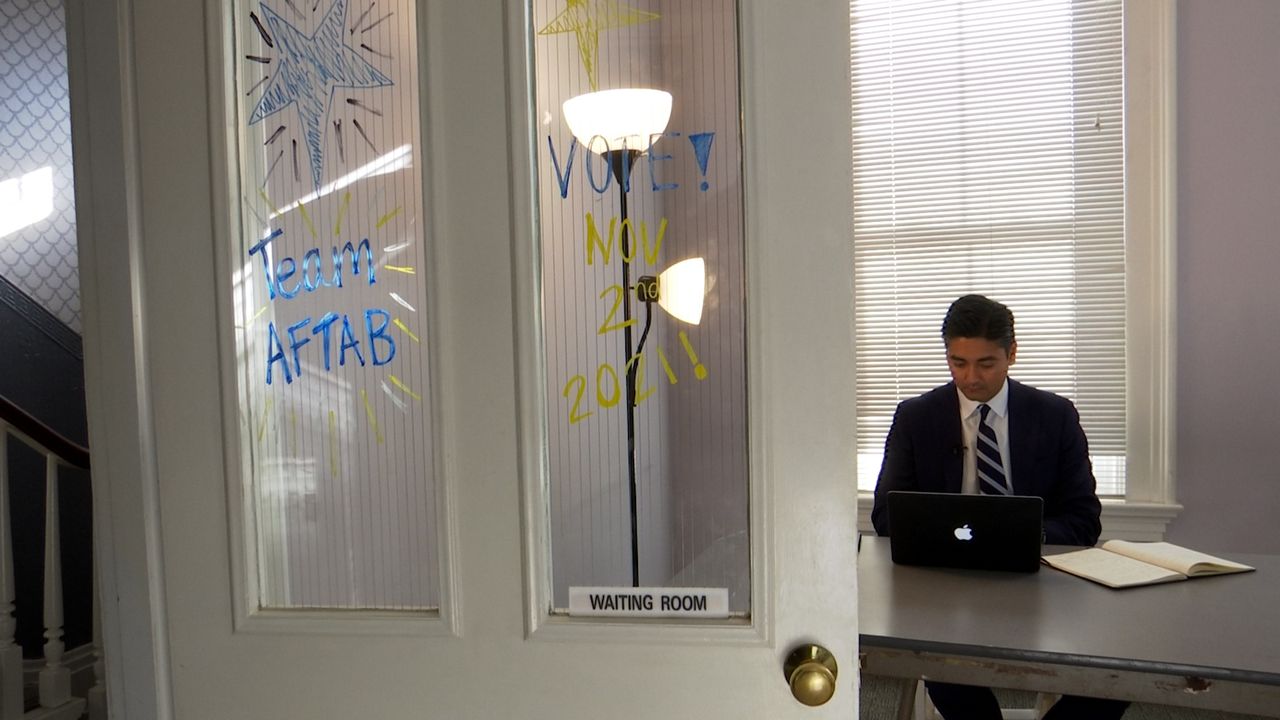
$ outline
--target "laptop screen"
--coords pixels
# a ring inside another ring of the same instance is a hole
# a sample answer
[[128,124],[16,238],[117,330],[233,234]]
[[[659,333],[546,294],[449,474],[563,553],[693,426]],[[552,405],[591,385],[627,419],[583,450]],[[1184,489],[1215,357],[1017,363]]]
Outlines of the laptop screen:
[[887,495],[892,560],[901,564],[1007,571],[1033,572],[1039,570],[1043,533],[1043,499],[1031,496],[974,495],[907,491],[892,491]]

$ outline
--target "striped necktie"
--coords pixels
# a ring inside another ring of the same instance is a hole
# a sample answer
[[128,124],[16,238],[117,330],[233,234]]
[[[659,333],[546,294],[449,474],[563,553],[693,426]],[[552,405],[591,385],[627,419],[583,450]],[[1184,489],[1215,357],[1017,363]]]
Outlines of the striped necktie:
[[980,417],[977,435],[976,467],[981,492],[985,494],[999,494],[1010,495],[1012,492],[1004,472],[998,440],[994,429],[986,422],[991,408],[985,403],[980,405]]

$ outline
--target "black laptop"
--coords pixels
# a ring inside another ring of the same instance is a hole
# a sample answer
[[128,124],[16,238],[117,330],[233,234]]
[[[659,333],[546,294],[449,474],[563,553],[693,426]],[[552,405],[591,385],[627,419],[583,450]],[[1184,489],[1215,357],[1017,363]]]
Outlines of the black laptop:
[[901,564],[1003,571],[1034,572],[1039,570],[1043,535],[1043,501],[1040,497],[896,491],[887,494],[892,561]]

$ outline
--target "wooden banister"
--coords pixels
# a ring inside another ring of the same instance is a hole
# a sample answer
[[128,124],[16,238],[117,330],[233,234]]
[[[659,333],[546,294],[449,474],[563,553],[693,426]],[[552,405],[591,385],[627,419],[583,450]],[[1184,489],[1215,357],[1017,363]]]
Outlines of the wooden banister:
[[89,449],[66,438],[0,394],[0,419],[9,426],[11,430],[40,446],[34,449],[44,452],[49,452],[57,456],[68,465],[87,470],[91,467]]

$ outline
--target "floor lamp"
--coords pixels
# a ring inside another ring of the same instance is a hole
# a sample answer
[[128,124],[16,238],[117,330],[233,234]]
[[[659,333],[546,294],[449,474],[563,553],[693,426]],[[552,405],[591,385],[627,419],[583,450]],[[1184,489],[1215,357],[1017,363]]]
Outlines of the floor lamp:
[[639,567],[635,425],[636,363],[629,362],[634,354],[632,329],[630,264],[627,258],[632,257],[628,219],[627,196],[631,168],[665,130],[671,112],[672,96],[665,91],[639,88],[622,88],[589,93],[571,98],[563,104],[564,117],[570,129],[581,145],[607,159],[617,185],[620,199],[620,246],[622,261],[623,314],[627,459],[630,521],[632,585],[639,586]]

